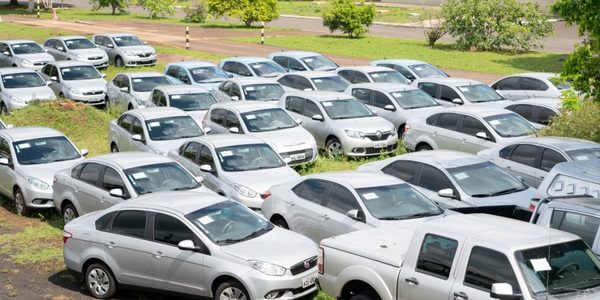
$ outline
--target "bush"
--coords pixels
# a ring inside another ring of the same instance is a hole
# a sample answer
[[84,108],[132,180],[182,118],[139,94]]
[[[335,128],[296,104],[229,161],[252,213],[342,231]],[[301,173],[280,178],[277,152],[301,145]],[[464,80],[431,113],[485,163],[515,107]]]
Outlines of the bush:
[[553,26],[548,20],[548,16],[541,12],[538,4],[531,2],[521,3],[516,0],[449,0],[442,6],[442,15],[445,20],[444,25],[448,33],[457,39],[457,43],[460,48],[473,51],[488,50],[496,50],[527,51],[542,46],[542,41],[553,34]]
[[562,114],[554,118],[553,119],[551,125],[546,127],[540,131],[540,135],[545,136],[560,136],[584,139],[593,141],[600,142],[600,104],[597,103],[590,100],[583,100],[577,105],[571,105],[576,109],[572,110],[564,109]]
[[112,13],[114,16],[118,10],[120,14],[121,13],[125,13],[128,6],[127,1],[125,0],[90,0],[89,2],[92,6],[92,10],[97,10],[104,7],[111,7]]
[[351,38],[361,37],[368,32],[368,27],[371,25],[376,14],[375,6],[372,4],[365,4],[365,0],[361,0],[357,3],[353,0],[332,0],[328,6],[324,11],[323,16],[323,25],[329,28],[332,33],[336,30],[340,30]]
[[279,13],[277,9],[277,0],[207,0],[207,8],[209,13],[216,16],[228,16],[240,19],[248,28],[255,22],[269,22],[279,17]]
[[205,6],[203,1],[199,1],[201,2],[195,2],[192,4],[187,6],[183,9],[186,15],[183,21],[187,23],[204,23],[206,19],[207,15],[206,7]]
[[172,16],[175,12],[175,8],[176,0],[134,0],[135,4],[141,7],[148,12],[149,17],[152,18],[168,16]]

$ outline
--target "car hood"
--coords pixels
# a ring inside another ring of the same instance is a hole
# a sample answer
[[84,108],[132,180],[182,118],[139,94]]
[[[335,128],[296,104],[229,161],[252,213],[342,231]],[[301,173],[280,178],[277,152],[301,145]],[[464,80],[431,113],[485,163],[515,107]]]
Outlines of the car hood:
[[55,61],[54,57],[47,53],[37,53],[33,54],[22,54],[14,55],[19,58],[28,60],[32,62],[42,62]]
[[150,96],[151,92],[142,92],[132,91],[131,94],[133,96],[137,99],[144,101],[144,102],[148,100]]
[[39,87],[22,88],[16,89],[5,89],[4,92],[10,96],[13,96],[23,100],[35,99],[46,100],[52,99],[56,99],[54,92],[47,86],[43,86]]
[[385,132],[383,131],[390,131],[393,126],[390,122],[378,116],[373,116],[375,117],[371,117],[348,119],[343,119],[333,120],[336,127],[342,130],[347,130],[345,129],[361,131],[365,133],[374,133],[377,131]]
[[102,57],[106,56],[106,52],[100,49],[96,48],[91,48],[89,49],[82,49],[70,50],[73,54],[80,55],[86,57],[95,57],[102,56]]
[[39,179],[50,185],[54,184],[53,183],[53,177],[57,172],[71,167],[75,164],[84,158],[78,158],[72,160],[56,162],[44,164],[28,165],[19,165],[19,173],[26,177],[29,176]]
[[274,149],[278,152],[286,152],[286,149],[311,148],[314,143],[314,139],[313,136],[300,126],[295,126],[297,127],[285,129],[265,132],[252,132],[251,134],[263,140],[272,145]]
[[196,110],[192,111],[185,111],[187,114],[191,116],[194,121],[202,128],[203,128],[203,125],[202,124],[205,117],[207,113],[207,110]]
[[503,195],[490,197],[470,197],[463,201],[470,203],[474,206],[482,207],[483,206],[493,206],[512,205],[516,205],[527,210],[531,200],[536,190],[531,187],[526,188],[528,189],[522,191],[510,194]]
[[81,91],[83,92],[98,91],[104,91],[106,88],[106,80],[105,80],[101,78],[97,78],[99,79],[79,80],[62,81],[65,86],[67,87],[71,87],[76,88]]
[[271,263],[279,265],[288,269],[294,265],[317,255],[317,247],[315,243],[309,239],[294,232],[277,227],[274,227],[271,231],[252,239],[234,244],[225,246],[221,248],[224,253],[246,260],[257,260]]
[[284,166],[284,167],[260,170],[241,172],[223,172],[224,176],[232,183],[241,184],[253,190],[258,193],[262,193],[268,190],[272,186],[290,181],[300,177],[299,174],[288,166]]
[[122,50],[131,51],[135,53],[135,54],[142,53],[146,53],[148,52],[153,53],[155,52],[154,48],[151,47],[146,45],[138,45],[136,46],[130,46],[118,47],[120,48],[124,49]]

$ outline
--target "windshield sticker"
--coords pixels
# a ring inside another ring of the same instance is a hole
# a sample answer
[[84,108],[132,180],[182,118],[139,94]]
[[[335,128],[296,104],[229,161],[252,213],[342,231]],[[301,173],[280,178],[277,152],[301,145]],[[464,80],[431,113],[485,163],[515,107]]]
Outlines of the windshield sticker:
[[114,40],[117,41],[121,41],[121,38],[119,37],[115,37]]
[[547,271],[553,270],[552,269],[548,262],[546,258],[540,258],[538,259],[531,259],[530,262],[533,268],[536,272]]
[[66,41],[66,44],[73,44],[73,41]]
[[149,125],[151,127],[158,127],[160,126],[160,122],[150,122]]
[[465,174],[467,173],[462,172],[460,173],[458,173],[454,175],[455,178],[459,180],[463,180],[469,178],[469,175]]
[[193,70],[192,73],[196,75],[197,74],[201,74],[206,72],[203,70]]
[[174,124],[175,122],[175,120],[167,120],[162,122],[165,124]]
[[21,46],[17,44],[16,44],[11,46],[14,48],[18,48]]
[[3,76],[3,79],[13,79],[13,76]]
[[229,150],[225,151],[221,151],[220,154],[221,156],[226,157],[233,156],[233,152]]
[[63,73],[65,72],[69,72],[72,71],[68,68],[64,68],[62,69],[61,69]]
[[424,69],[421,67],[415,67],[414,69],[417,71],[421,71]]
[[249,86],[251,87],[246,87],[245,90],[248,91],[254,91],[255,89],[255,87]]
[[256,116],[252,114],[250,115],[246,115],[246,119],[251,120],[256,119]]
[[159,169],[157,168],[152,168],[154,169],[150,169],[146,170],[146,173],[150,174],[154,174],[159,172]]
[[142,79],[133,79],[133,82],[136,83],[142,82]]
[[373,193],[368,193],[362,194],[363,198],[367,200],[371,200],[379,198],[376,194],[372,192]]
[[589,156],[585,155],[579,155],[581,156],[576,156],[576,160],[579,161],[589,160],[590,159]]
[[132,177],[137,180],[147,178],[147,175],[143,172],[140,172],[132,174]]
[[469,88],[465,87],[460,87],[459,90],[463,92],[469,92]]
[[206,225],[211,223],[215,220],[210,216],[205,216],[198,219],[198,221],[204,225]]
[[323,81],[320,79],[314,79],[313,81],[316,83],[320,83]]
[[39,142],[35,142],[34,145],[37,146],[43,146],[47,144],[47,142],[45,141],[41,141]]
[[403,94],[401,92],[397,92],[392,94],[393,96],[393,97],[397,98],[399,97],[403,97]]
[[306,58],[303,60],[307,63],[310,63],[314,61],[314,59],[312,58]]
[[491,120],[489,123],[494,126],[497,126],[501,124],[501,121],[497,120]]
[[16,146],[20,149],[26,149],[31,147],[32,146],[28,143],[22,143]]
[[375,74],[371,74],[371,77],[375,78],[379,78],[380,76],[380,74],[374,73]]
[[170,97],[173,99],[181,99],[181,96],[179,95],[174,95]]
[[322,105],[325,107],[329,107],[334,105],[330,102],[322,102]]

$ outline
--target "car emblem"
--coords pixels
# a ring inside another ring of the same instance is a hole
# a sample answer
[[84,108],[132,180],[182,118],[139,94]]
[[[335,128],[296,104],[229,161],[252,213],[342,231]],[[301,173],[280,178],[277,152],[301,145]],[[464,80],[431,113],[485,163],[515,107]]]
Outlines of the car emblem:
[[377,137],[380,138],[382,137],[382,133],[379,131],[377,131],[376,134]]
[[304,268],[306,269],[310,268],[310,262],[311,261],[307,260],[305,261],[304,262]]

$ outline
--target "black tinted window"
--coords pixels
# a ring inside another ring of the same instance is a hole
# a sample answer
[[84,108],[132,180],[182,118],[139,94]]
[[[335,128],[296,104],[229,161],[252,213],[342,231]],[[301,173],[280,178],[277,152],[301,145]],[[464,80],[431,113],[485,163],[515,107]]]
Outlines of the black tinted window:
[[540,80],[532,78],[528,78],[524,77],[520,79],[520,86],[522,90],[542,91],[548,88],[546,87],[548,86],[543,87],[542,84],[543,84]]
[[226,110],[220,109],[215,109],[211,111],[210,119],[211,121],[217,124],[223,125],[225,123],[225,119],[227,112]]
[[73,167],[73,169],[71,171],[71,177],[74,178],[78,178],[81,171],[85,164],[83,163]]
[[545,149],[542,153],[541,162],[540,168],[545,171],[550,171],[554,166],[555,165],[561,162],[565,162],[566,160],[561,154],[553,150],[549,149]]
[[134,116],[128,114],[120,117],[119,121],[119,125],[125,130],[129,132],[131,129],[132,124]]
[[430,95],[431,97],[436,98],[437,98],[437,85],[432,83],[420,83],[419,82],[418,87]]
[[315,115],[322,115],[321,112],[318,107],[314,102],[307,100],[305,103],[304,108],[302,114],[308,117],[311,117]]
[[391,67],[400,73],[405,77],[410,80],[414,80],[416,79],[415,77],[408,69],[401,66],[396,65],[396,66]]
[[208,147],[204,146],[203,146],[200,152],[199,160],[199,164],[201,165],[206,164],[210,165],[213,169],[215,169],[214,160],[211,151]]
[[512,145],[504,148],[499,151],[499,155],[501,158],[510,159],[511,154],[513,150],[516,146],[517,145]]
[[438,169],[428,165],[423,165],[421,171],[420,179],[418,185],[429,190],[436,192],[440,190],[450,188],[455,190],[453,185],[451,181],[447,177],[444,173],[439,170]]
[[438,127],[444,128],[450,130],[455,130],[457,129],[458,121],[459,116],[456,114],[441,114],[437,120],[436,125]]
[[383,173],[396,177],[405,181],[409,183],[415,183],[415,177],[420,164],[416,162],[408,161],[396,161],[382,169]]
[[355,72],[354,82],[352,83],[366,83],[370,82],[370,81],[366,75],[364,73],[360,72],[356,71],[358,72]]
[[488,137],[492,136],[490,134],[482,122],[481,122],[475,118],[468,116],[464,116],[462,125],[461,132],[475,137],[478,132],[485,132],[488,136]]
[[382,93],[377,91],[373,91],[374,100],[373,103],[374,106],[380,108],[384,109],[386,105],[392,105],[391,101],[390,100],[386,95]]
[[285,109],[296,113],[302,113],[302,108],[305,101],[304,99],[296,97],[287,97],[285,101]]
[[536,157],[538,148],[536,146],[528,145],[518,145],[513,151],[511,155],[511,160],[529,166],[534,167]]
[[338,72],[338,75],[352,83],[356,83],[353,80],[353,76],[355,72],[350,70],[343,70]]
[[201,146],[200,144],[193,142],[192,142],[188,144],[183,153],[183,156],[187,158],[192,161],[196,161],[197,155],[199,153]]
[[113,233],[126,235],[143,238],[145,237],[145,233],[146,213],[142,211],[121,211],[115,218],[113,222],[112,231]]
[[289,64],[288,66],[289,70],[298,71],[305,71],[306,69],[300,62],[295,59],[291,58],[290,58],[288,62]]
[[293,188],[294,193],[299,197],[318,204],[322,204],[329,189],[331,183],[326,181],[313,179],[308,179]]
[[504,254],[496,251],[481,247],[473,247],[468,263],[465,275],[464,284],[471,287],[482,290],[486,292],[490,292],[493,283],[509,283],[513,288],[513,292],[516,294],[520,293],[519,284],[509,261]]
[[114,211],[113,212],[103,215],[103,216],[96,220],[95,225],[96,229],[100,231],[107,231],[111,228],[109,228],[110,224],[111,221],[116,214],[118,212]]
[[529,121],[533,121],[533,106],[529,105],[513,105],[506,108],[518,114]]
[[134,119],[131,132],[133,134],[138,134],[142,136],[142,138],[144,137],[144,133],[142,124],[140,120],[136,118],[134,118]]
[[352,96],[353,96],[362,102],[367,105],[372,105],[370,97],[371,93],[371,91],[367,89],[357,88],[356,89],[352,89]]
[[499,90],[519,90],[519,78],[517,77],[510,77],[502,80],[497,83],[493,86],[494,89]]
[[124,194],[127,192],[125,186],[124,182],[121,177],[117,171],[109,167],[108,166],[105,170],[102,181],[102,188],[105,190],[109,191],[113,189],[121,189]]
[[281,66],[286,69],[288,69],[288,58],[283,56],[276,56],[272,58],[272,60]]
[[359,205],[353,194],[347,189],[339,184],[333,183],[327,199],[326,206],[331,209],[340,213],[345,214],[350,210],[356,209],[360,209]]
[[542,124],[545,125],[549,125],[551,121],[551,119],[555,117],[557,115],[553,110],[546,108],[542,107],[538,107],[537,110],[537,115],[534,121],[536,123]]
[[178,245],[180,241],[187,240],[194,240],[194,235],[192,231],[185,225],[180,221],[173,217],[161,214],[156,214],[154,222],[154,240],[165,243],[174,245]]
[[449,277],[453,261],[457,248],[458,244],[456,240],[451,239],[431,234],[427,234],[425,237],[421,247],[417,262],[416,271],[424,273],[445,279]]
[[225,127],[229,129],[230,128],[238,128],[239,131],[242,132],[242,130],[240,122],[238,118],[235,113],[229,111],[227,114],[226,118],[226,122]]
[[450,102],[454,99],[460,99],[460,97],[457,92],[455,92],[452,88],[442,85],[441,88],[440,100],[448,101]]
[[92,185],[97,185],[98,177],[102,167],[101,165],[93,163],[87,163],[83,168],[80,173],[79,178],[81,180]]

